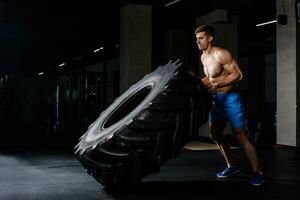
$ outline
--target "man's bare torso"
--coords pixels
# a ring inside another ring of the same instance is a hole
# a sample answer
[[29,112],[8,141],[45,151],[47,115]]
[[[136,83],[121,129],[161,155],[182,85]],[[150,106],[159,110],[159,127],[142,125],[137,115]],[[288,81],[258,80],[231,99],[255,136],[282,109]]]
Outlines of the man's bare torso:
[[[224,82],[230,74],[225,71],[222,62],[221,64],[218,58],[218,53],[220,53],[220,48],[215,46],[209,54],[202,54],[201,59],[202,62],[205,75],[207,76],[210,83]],[[234,85],[226,85],[228,86],[224,86],[217,88],[217,92],[226,92],[230,91],[234,89]]]

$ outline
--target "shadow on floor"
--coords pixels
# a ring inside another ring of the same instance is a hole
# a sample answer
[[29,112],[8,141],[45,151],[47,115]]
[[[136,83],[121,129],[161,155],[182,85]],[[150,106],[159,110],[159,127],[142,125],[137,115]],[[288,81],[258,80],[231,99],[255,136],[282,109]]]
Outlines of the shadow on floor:
[[[207,181],[178,182],[158,181],[144,182],[130,191],[125,192],[121,194],[112,194],[113,197],[118,200],[141,199],[219,199],[224,198],[244,200],[261,198],[262,199],[295,199],[297,194],[297,188],[290,185],[283,184],[277,183],[266,183],[259,187],[254,187],[249,185],[245,182],[237,181]],[[280,193],[272,191],[277,188],[280,188],[280,190],[285,192]]]
[[186,200],[201,199],[205,200],[220,199],[241,200],[256,199],[297,199],[300,194],[300,153],[298,148],[259,148],[258,151],[261,162],[264,169],[266,182],[262,186],[258,187],[251,186],[247,182],[250,177],[249,168],[249,164],[245,159],[244,152],[239,149],[233,150],[234,156],[240,161],[243,172],[235,177],[224,179],[217,179],[214,174],[224,168],[224,162],[219,151],[183,151],[180,156],[167,162],[161,169],[159,173],[150,175],[144,178],[142,182],[133,188],[122,193],[109,193],[92,177],[87,174],[77,160],[76,160],[72,151],[62,151],[57,149],[45,150],[33,150],[19,149],[11,151],[0,151],[0,199],[7,200],[37,200],[41,199],[46,200],[139,200],[183,199]]

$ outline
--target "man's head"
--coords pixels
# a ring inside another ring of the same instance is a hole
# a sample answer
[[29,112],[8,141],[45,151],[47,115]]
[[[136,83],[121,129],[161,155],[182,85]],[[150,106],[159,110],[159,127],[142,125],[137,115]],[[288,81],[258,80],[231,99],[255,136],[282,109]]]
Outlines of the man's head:
[[214,37],[215,35],[215,30],[212,26],[208,25],[202,25],[198,27],[195,31],[195,37],[197,33],[204,32],[208,35]]
[[200,50],[204,50],[211,45],[211,43],[215,35],[215,30],[212,26],[206,25],[201,25],[195,30],[196,42]]

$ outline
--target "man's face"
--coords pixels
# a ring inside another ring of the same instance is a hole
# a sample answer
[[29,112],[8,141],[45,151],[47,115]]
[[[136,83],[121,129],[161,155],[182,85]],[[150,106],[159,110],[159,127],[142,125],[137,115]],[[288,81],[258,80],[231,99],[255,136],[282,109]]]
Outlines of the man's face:
[[209,45],[210,45],[212,40],[212,36],[210,36],[205,32],[200,32],[196,34],[196,42],[198,46],[199,50],[203,50],[207,49]]

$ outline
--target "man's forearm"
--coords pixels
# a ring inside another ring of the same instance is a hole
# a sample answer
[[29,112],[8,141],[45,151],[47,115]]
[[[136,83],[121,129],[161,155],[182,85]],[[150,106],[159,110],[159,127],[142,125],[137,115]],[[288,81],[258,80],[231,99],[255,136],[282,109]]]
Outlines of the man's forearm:
[[209,86],[210,84],[211,86],[211,83],[208,77],[205,77],[201,79],[202,82],[205,87],[208,88]]
[[227,86],[232,85],[240,81],[241,79],[241,78],[240,74],[230,74],[229,76],[222,81],[218,82],[216,82],[218,87],[223,87]]

